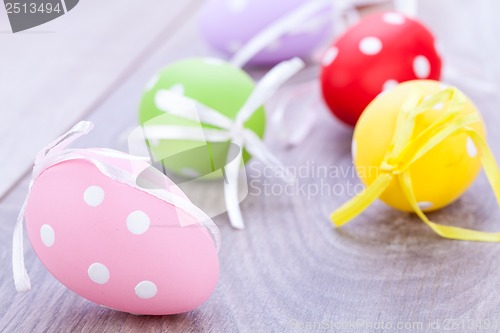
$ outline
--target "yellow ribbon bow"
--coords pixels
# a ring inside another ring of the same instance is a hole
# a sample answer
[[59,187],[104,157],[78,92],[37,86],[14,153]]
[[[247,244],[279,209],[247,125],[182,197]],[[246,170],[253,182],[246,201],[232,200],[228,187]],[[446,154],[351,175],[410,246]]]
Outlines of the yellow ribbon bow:
[[[478,113],[465,115],[460,113],[465,103],[465,96],[455,88],[448,88],[425,100],[421,92],[417,89],[410,93],[399,112],[393,137],[385,157],[379,167],[380,174],[366,189],[332,213],[331,220],[338,227],[342,226],[360,214],[378,198],[383,194],[393,179],[397,180],[412,208],[422,221],[441,237],[460,240],[491,242],[500,242],[500,232],[492,233],[438,224],[429,220],[417,203],[412,186],[411,178],[408,170],[412,164],[452,134],[465,133],[472,139],[479,151],[482,165],[500,206],[500,172],[494,157],[482,136],[468,125],[481,121]],[[450,109],[423,131],[413,137],[416,116],[428,110],[434,105],[450,100]]]

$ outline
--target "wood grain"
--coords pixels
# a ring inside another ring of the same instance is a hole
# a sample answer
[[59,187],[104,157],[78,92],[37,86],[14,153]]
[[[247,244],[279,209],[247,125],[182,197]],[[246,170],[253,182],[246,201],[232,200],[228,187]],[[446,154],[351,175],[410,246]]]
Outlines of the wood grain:
[[154,48],[168,40],[173,31],[179,23],[175,18],[184,10],[191,11],[190,6],[195,1],[162,1],[150,0],[130,2],[125,6],[118,0],[102,1],[83,0],[69,13],[40,27],[13,35],[9,30],[7,17],[4,9],[0,10],[0,42],[2,49],[0,60],[0,98],[2,105],[0,116],[0,136],[2,140],[0,147],[0,159],[9,162],[0,164],[0,197],[28,170],[34,155],[46,142],[69,128],[77,121],[91,112],[147,58]]
[[[251,192],[241,206],[248,228],[243,232],[230,228],[226,214],[215,219],[222,232],[221,275],[217,289],[210,299],[197,310],[181,315],[156,317],[125,314],[97,306],[73,294],[56,281],[41,264],[31,249],[26,250],[27,267],[33,280],[33,291],[17,295],[10,274],[11,236],[15,219],[27,190],[28,179],[24,178],[0,204],[0,331],[9,332],[301,332],[305,331],[370,332],[378,331],[374,325],[392,325],[384,331],[437,332],[476,332],[480,329],[466,329],[469,324],[482,324],[485,332],[500,331],[486,328],[486,321],[500,322],[500,299],[496,292],[500,286],[500,245],[446,240],[438,237],[413,215],[398,212],[378,202],[356,220],[339,230],[333,230],[328,220],[329,212],[349,199],[348,187],[359,183],[354,175],[324,177],[318,174],[323,166],[352,171],[350,151],[351,130],[336,122],[324,108],[295,111],[319,113],[319,121],[304,143],[293,149],[283,149],[271,129],[266,140],[280,159],[304,173],[299,179],[299,186],[290,194],[266,195],[265,189],[284,189],[279,179],[269,179],[263,175],[263,166],[254,162],[247,167]],[[176,59],[194,55],[207,55],[211,52],[200,42],[192,17],[167,44],[162,45],[138,66],[94,111],[88,118],[96,123],[96,130],[77,145],[124,148],[123,133],[136,124],[137,103],[144,83],[159,68]],[[481,175],[469,191],[457,203],[430,215],[434,221],[486,230],[499,230],[500,212],[485,177]],[[461,86],[481,109],[489,130],[489,140],[495,155],[500,158],[500,114],[496,111],[500,101],[498,96],[466,84],[466,70],[457,67],[462,76],[445,77],[445,81]],[[430,11],[422,13],[429,21],[436,22],[439,18]],[[466,328],[448,329],[454,323],[465,324]],[[407,329],[397,329],[398,323],[409,325]],[[443,33],[438,24],[435,28],[437,34]],[[500,76],[493,81],[498,88]],[[322,187],[324,193],[313,193]],[[330,193],[335,188],[345,191]]]

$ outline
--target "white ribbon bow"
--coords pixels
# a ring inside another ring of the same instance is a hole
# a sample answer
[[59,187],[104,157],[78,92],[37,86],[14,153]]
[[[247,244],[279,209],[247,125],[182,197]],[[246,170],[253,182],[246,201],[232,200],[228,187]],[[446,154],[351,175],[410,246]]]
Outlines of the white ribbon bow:
[[236,159],[236,163],[229,163],[229,154],[225,170],[227,180],[224,184],[224,192],[226,207],[232,226],[238,229],[243,229],[244,225],[238,201],[238,173],[241,165],[243,149],[247,150],[251,155],[266,165],[277,167],[277,170],[283,171],[282,176],[286,181],[294,182],[295,178],[289,173],[287,169],[266,147],[259,137],[251,130],[245,128],[244,124],[252,115],[260,107],[277,91],[280,86],[304,67],[304,62],[298,58],[280,63],[267,73],[257,85],[251,95],[238,113],[235,121],[191,98],[177,94],[168,90],[159,90],[155,97],[155,102],[159,109],[167,113],[186,119],[198,121],[205,124],[216,126],[217,129],[200,129],[194,126],[174,125],[144,125],[145,136],[149,140],[185,140],[207,142],[225,142],[229,141],[241,148]]
[[[171,204],[196,218],[201,225],[209,230],[213,238],[215,246],[218,252],[220,245],[220,234],[218,228],[210,218],[190,201],[164,189],[147,189],[137,185],[137,174],[132,173],[92,157],[82,154],[82,150],[70,149],[64,149],[70,144],[83,135],[88,134],[93,128],[93,124],[89,122],[80,122],[69,131],[42,149],[37,156],[33,168],[33,174],[28,193],[22,207],[14,230],[13,241],[13,252],[12,256],[13,276],[17,291],[26,291],[31,289],[30,279],[26,270],[24,259],[23,232],[23,224],[27,205],[32,187],[37,178],[46,170],[55,165],[65,161],[81,159],[92,163],[104,175],[115,181],[122,183],[140,191],[145,192],[167,203]],[[91,150],[92,153],[106,157],[122,159],[132,161],[140,161],[147,162],[149,158],[134,156],[107,149],[100,150]]]

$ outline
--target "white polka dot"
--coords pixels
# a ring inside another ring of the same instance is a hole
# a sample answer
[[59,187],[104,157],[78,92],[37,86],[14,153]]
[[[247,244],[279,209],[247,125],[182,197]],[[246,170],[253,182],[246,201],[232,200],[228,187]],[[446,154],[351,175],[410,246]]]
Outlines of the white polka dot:
[[227,50],[232,53],[239,51],[242,46],[242,43],[238,41],[230,41],[227,46]]
[[182,168],[180,171],[180,173],[184,176],[192,178],[196,178],[200,177],[200,176],[199,172],[193,169],[189,168]]
[[415,74],[417,78],[421,79],[425,79],[429,77],[431,69],[429,60],[424,56],[420,55],[414,58],[413,65],[414,74]]
[[353,139],[351,144],[351,148],[352,160],[354,161],[356,159],[357,151],[357,144],[355,140]]
[[248,0],[227,0],[227,3],[230,10],[234,12],[241,12],[246,8],[248,4]]
[[423,210],[431,208],[434,204],[432,202],[428,201],[421,201],[423,202],[418,202],[417,204],[420,208],[421,209]]
[[434,110],[440,110],[444,107],[444,103],[442,102],[435,104],[433,107]]
[[225,62],[223,60],[215,58],[204,58],[203,61],[205,63],[211,65],[219,66],[225,64]]
[[391,79],[384,82],[382,89],[382,91],[387,91],[393,88],[399,84],[400,83],[396,80]]
[[185,91],[185,89],[183,85],[181,84],[176,84],[171,87],[168,89],[172,92],[179,95],[184,95]]
[[88,267],[88,275],[90,279],[94,282],[98,284],[104,284],[108,282],[110,275],[108,268],[104,265],[100,263],[94,263]]
[[328,66],[332,64],[335,60],[338,54],[338,48],[336,47],[330,47],[325,53],[322,59],[322,65],[324,66]]
[[103,201],[105,196],[105,192],[104,191],[101,187],[97,186],[89,186],[84,193],[84,200],[86,204],[92,207],[96,207],[100,205]]
[[473,141],[469,136],[466,143],[466,147],[468,155],[472,158],[476,157],[478,153],[477,147],[476,146]]
[[386,23],[396,25],[400,25],[405,23],[405,17],[402,15],[398,13],[394,12],[388,12],[390,13],[385,13],[383,16],[383,21]]
[[48,247],[54,246],[53,245],[55,241],[55,234],[54,230],[50,225],[46,224],[45,224],[41,226],[40,233],[43,244]]
[[370,37],[365,37],[360,41],[359,46],[360,51],[366,55],[373,55],[378,54],[381,50],[383,45],[381,40],[377,37],[369,36]]
[[136,235],[139,235],[145,233],[149,228],[150,224],[150,220],[148,215],[142,211],[138,210],[131,213],[127,218],[127,227],[130,232]]
[[156,74],[149,80],[146,86],[146,91],[150,91],[151,90],[155,87],[158,82],[160,77],[158,76],[160,75]]
[[153,282],[149,281],[142,281],[136,285],[134,289],[137,296],[142,299],[149,299],[153,297],[157,294],[157,287]]
[[444,90],[449,88],[449,85],[443,83],[439,83],[441,84],[439,85],[441,90]]

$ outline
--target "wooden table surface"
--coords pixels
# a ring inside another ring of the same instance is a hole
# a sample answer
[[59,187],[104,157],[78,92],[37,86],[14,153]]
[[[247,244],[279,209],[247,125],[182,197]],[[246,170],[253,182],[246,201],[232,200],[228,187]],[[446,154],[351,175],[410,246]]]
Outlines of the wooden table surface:
[[[260,195],[253,189],[241,205],[247,229],[240,232],[230,228],[226,213],[214,218],[222,233],[220,281],[212,297],[199,308],[189,313],[170,316],[138,316],[112,311],[89,302],[66,289],[44,268],[30,247],[26,246],[26,264],[34,285],[30,293],[16,293],[11,275],[11,239],[16,218],[27,191],[30,165],[37,150],[82,118],[96,123],[95,132],[79,141],[78,146],[124,149],[124,134],[136,124],[138,102],[144,85],[156,70],[177,59],[215,54],[200,40],[196,27],[196,13],[203,1],[146,0],[135,2],[86,0],[64,17],[29,32],[13,35],[9,33],[5,15],[0,9],[0,121],[0,174],[0,284],[0,332],[286,332],[315,331],[372,332],[384,328],[388,331],[457,332],[500,331],[500,245],[446,240],[438,237],[414,216],[396,211],[378,202],[355,221],[339,230],[334,230],[328,219],[329,213],[349,198],[349,193],[313,193],[324,184],[344,188],[360,182],[352,175],[324,178],[311,174],[299,178],[300,187],[293,194],[273,195],[264,191],[280,181],[262,176],[262,165],[254,162],[247,167],[249,179],[263,189]],[[419,12],[441,38],[447,64],[444,80],[460,87],[474,100],[486,119],[492,151],[500,160],[500,121],[498,87],[500,76],[494,58],[477,51],[475,59],[456,57],[457,47],[467,42],[500,52],[496,41],[472,32],[459,42],[446,40],[454,26],[465,24],[473,31],[498,28],[493,18],[476,22],[461,20],[476,7],[461,1],[455,14],[451,13],[446,24],[439,17],[446,8],[430,5],[433,1],[425,0]],[[352,169],[350,151],[352,131],[337,122],[322,108],[296,111],[317,112],[319,119],[304,143],[292,149],[284,149],[270,130],[266,139],[275,154],[288,165],[309,170],[322,166]],[[485,177],[483,173],[470,190],[454,204],[429,216],[438,222],[487,230],[500,230],[500,212]],[[498,2],[484,0],[494,8],[498,9]],[[484,15],[492,8],[479,6]]]

